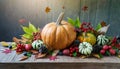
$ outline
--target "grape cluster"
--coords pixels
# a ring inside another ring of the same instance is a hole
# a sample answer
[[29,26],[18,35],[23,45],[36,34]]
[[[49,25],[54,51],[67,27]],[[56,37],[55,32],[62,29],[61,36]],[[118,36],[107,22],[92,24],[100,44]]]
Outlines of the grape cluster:
[[39,32],[35,32],[37,33],[33,33],[33,41],[38,40],[42,39],[41,38],[41,33]]
[[22,52],[26,49],[25,48],[24,44],[19,43],[18,45],[17,43],[17,47],[16,52]]
[[45,45],[43,45],[39,48],[39,52],[43,54],[48,53],[48,50]]
[[102,48],[102,46],[98,45],[94,45],[92,53],[100,53],[100,51]]

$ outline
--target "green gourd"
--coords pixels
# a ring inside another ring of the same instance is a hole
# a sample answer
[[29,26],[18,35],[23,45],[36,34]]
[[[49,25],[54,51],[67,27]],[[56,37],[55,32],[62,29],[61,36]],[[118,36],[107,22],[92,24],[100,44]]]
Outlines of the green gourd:
[[104,45],[108,43],[109,41],[109,39],[104,35],[98,35],[97,40],[97,44],[100,45]]
[[93,49],[91,44],[87,42],[83,42],[79,44],[79,52],[82,54],[86,55],[90,55]]
[[43,46],[43,42],[40,40],[35,40],[32,44],[33,49],[39,50],[40,47]]

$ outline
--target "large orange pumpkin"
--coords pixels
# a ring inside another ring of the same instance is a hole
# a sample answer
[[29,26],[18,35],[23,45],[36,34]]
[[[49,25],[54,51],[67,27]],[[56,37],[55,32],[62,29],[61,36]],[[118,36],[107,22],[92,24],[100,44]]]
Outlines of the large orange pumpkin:
[[58,22],[53,22],[46,24],[41,33],[41,36],[43,41],[47,46],[49,49],[54,49],[58,50],[63,49],[67,47],[75,40],[76,36],[76,32],[74,31],[74,27],[69,23],[65,21],[62,21],[63,16],[63,12],[59,17],[57,21]]

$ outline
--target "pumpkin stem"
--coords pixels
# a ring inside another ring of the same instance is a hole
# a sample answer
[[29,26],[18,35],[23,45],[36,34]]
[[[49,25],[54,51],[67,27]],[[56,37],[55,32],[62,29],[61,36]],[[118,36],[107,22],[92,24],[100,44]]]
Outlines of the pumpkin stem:
[[84,32],[83,35],[85,37],[87,37],[87,32]]
[[60,25],[64,15],[64,12],[62,12],[59,16],[56,22],[56,25]]

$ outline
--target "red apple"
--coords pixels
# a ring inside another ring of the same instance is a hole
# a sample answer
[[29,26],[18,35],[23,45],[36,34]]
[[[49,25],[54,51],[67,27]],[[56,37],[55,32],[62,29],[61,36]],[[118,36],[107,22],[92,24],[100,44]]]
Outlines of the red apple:
[[63,49],[63,54],[65,55],[69,55],[70,52],[69,49],[65,49],[64,51]]
[[32,49],[32,45],[30,44],[25,44],[25,50],[28,51]]
[[101,50],[100,53],[104,55],[105,54],[105,50]]
[[108,50],[109,49],[108,45],[104,45],[103,48],[104,50]]
[[113,55],[117,54],[115,53],[117,52],[113,49],[110,49],[109,52]]

